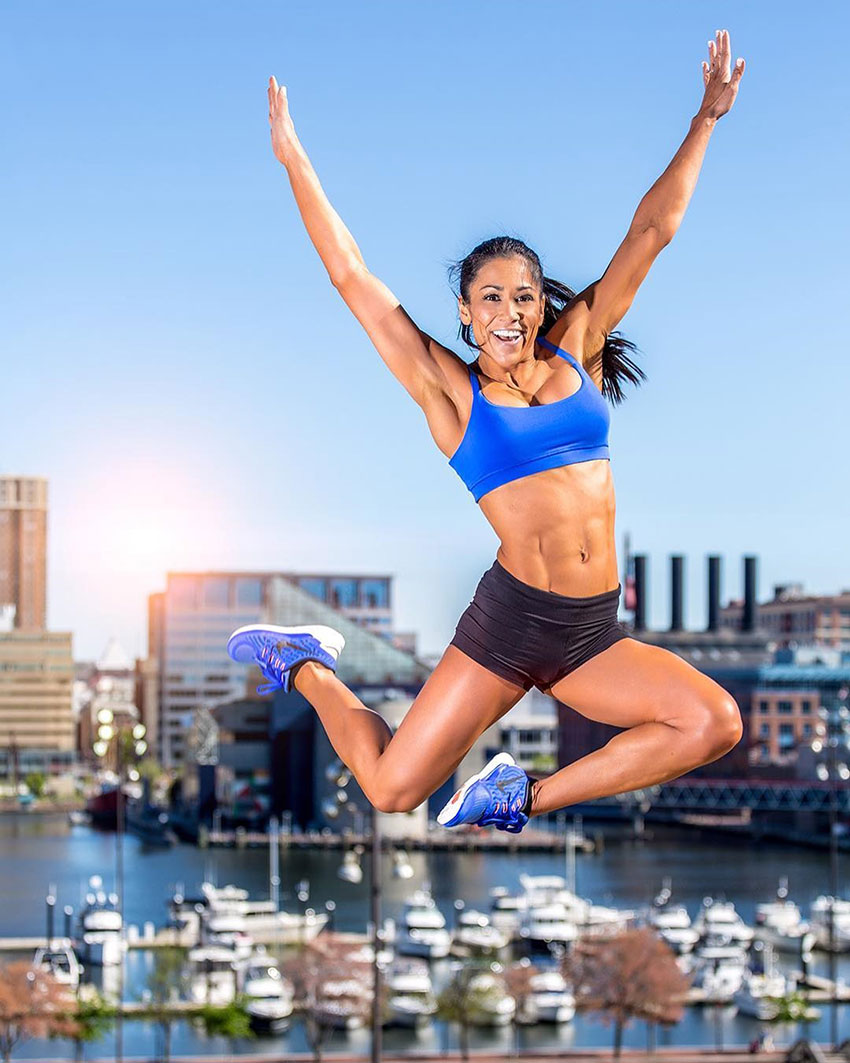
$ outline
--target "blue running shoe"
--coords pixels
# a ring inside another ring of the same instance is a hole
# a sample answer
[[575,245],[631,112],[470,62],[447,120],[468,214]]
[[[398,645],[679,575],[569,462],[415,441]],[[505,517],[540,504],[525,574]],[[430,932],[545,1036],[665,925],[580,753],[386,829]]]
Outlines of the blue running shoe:
[[232,633],[227,644],[228,655],[238,663],[255,664],[269,682],[256,687],[259,695],[272,693],[279,690],[289,694],[291,687],[291,669],[306,661],[315,661],[335,671],[337,659],[345,643],[343,635],[334,629],[323,625],[285,628],[267,624],[243,626]]
[[438,814],[437,821],[441,826],[452,827],[462,824],[494,825],[499,829],[518,834],[528,821],[529,816],[522,811],[527,801],[531,780],[524,770],[519,767],[509,753],[501,752],[492,758],[483,770],[466,781]]

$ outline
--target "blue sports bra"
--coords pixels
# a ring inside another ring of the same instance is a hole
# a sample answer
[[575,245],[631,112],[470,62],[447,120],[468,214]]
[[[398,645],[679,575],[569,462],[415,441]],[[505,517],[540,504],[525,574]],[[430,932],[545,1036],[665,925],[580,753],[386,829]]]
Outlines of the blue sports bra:
[[476,503],[487,493],[504,484],[546,469],[598,459],[609,459],[608,433],[610,422],[608,404],[582,365],[570,354],[542,337],[537,342],[570,362],[580,375],[581,383],[577,391],[561,400],[536,406],[516,407],[493,403],[483,395],[477,375],[470,370],[473,390],[473,402],[465,433],[449,464],[458,474],[472,493]]

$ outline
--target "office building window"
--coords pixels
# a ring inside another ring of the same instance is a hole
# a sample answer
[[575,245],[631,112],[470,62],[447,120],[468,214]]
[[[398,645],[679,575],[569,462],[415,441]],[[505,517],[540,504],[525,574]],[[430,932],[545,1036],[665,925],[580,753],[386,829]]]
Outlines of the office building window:
[[326,580],[317,578],[301,578],[297,581],[301,588],[314,597],[319,599],[325,602],[327,593],[326,586]]
[[779,735],[779,746],[781,750],[788,750],[793,748],[795,742],[794,725],[790,723],[780,724]]
[[792,714],[793,710],[793,705],[791,701],[781,700],[778,703],[778,712],[781,714]]
[[183,577],[177,576],[170,579],[168,587],[168,595],[173,605],[182,609],[197,609],[197,601],[198,581],[192,577]]
[[241,578],[236,580],[235,590],[236,596],[236,604],[240,606],[257,607],[262,606],[262,582],[258,579]]
[[332,605],[341,608],[355,606],[358,604],[358,592],[357,581],[354,579],[332,579],[330,582],[330,601]]
[[807,699],[803,699],[801,703],[801,712],[807,715],[811,714],[811,701]]
[[769,711],[769,702],[764,700],[759,700],[759,712],[762,714],[767,714]]
[[361,595],[362,603],[365,607],[374,608],[387,608],[389,605],[389,588],[387,580],[371,579],[365,579],[361,581]]
[[228,604],[229,590],[229,583],[228,579],[220,577],[208,577],[204,579],[203,594],[203,602],[205,607],[226,607]]

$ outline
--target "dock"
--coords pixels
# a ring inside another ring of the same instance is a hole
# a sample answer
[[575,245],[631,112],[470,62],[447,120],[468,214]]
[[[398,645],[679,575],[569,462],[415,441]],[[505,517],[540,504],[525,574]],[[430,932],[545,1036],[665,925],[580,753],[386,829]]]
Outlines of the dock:
[[[547,831],[526,829],[519,834],[479,829],[464,831],[430,830],[425,836],[382,837],[382,848],[386,851],[401,849],[406,850],[548,852],[565,852],[570,841],[570,835]],[[343,849],[357,845],[368,847],[371,843],[371,834],[348,832],[344,834],[310,832],[306,833],[279,833],[278,842],[281,849]],[[230,831],[201,829],[198,843],[200,847],[224,847],[239,848],[268,847],[273,836],[264,832],[253,832],[241,829]],[[600,841],[581,836],[571,843],[577,851],[594,852],[600,847]]]

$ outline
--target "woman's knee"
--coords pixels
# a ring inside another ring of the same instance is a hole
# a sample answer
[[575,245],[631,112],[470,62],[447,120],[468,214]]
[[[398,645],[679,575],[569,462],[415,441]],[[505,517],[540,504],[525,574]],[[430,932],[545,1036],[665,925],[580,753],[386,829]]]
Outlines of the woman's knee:
[[735,747],[743,736],[743,725],[740,710],[734,698],[725,690],[719,688],[715,694],[702,698],[692,711],[693,733],[706,762],[719,758]]
[[414,811],[428,796],[412,790],[409,781],[382,780],[378,778],[373,783],[367,796],[371,804],[379,811],[387,813],[397,813]]

